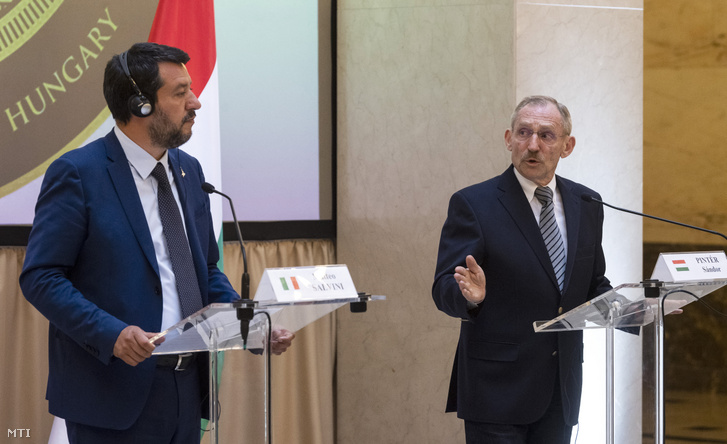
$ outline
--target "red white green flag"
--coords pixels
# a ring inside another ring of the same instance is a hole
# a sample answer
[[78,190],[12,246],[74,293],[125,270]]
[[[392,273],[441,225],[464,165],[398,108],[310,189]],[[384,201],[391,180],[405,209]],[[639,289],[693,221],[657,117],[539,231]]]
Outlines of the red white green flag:
[[683,271],[689,271],[689,267],[686,265],[686,261],[682,259],[680,260],[672,260],[672,262],[676,267],[676,271],[680,272]]
[[[181,148],[199,160],[205,173],[206,181],[218,187],[221,182],[220,140],[219,119],[219,87],[218,83],[214,9],[214,0],[160,0],[149,36],[149,41],[181,48],[191,56],[187,68],[192,80],[192,88],[202,105],[195,119],[192,138]],[[221,199],[212,199],[212,212],[216,236],[220,239],[222,222]]]

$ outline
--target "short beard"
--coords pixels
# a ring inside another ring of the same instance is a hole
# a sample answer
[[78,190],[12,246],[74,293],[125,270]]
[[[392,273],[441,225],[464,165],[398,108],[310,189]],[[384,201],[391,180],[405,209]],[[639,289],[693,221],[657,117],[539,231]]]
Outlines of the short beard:
[[153,119],[149,127],[149,135],[153,144],[168,149],[174,149],[186,143],[191,138],[191,131],[188,133],[184,133],[183,126],[187,119],[185,119],[180,126],[175,127],[166,114],[158,108],[152,116]]

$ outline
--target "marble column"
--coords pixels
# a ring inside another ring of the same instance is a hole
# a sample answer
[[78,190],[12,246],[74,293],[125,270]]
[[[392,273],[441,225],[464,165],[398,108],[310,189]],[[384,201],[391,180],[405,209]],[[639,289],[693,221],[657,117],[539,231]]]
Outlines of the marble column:
[[[517,4],[516,72],[518,97],[539,93],[554,96],[567,105],[573,117],[573,133],[577,141],[574,154],[560,163],[558,173],[598,190],[606,202],[638,211],[642,208],[643,0],[521,1]],[[636,336],[616,331],[616,442],[641,442],[641,340]],[[626,282],[639,282],[642,277],[642,219],[606,208],[604,228],[604,249],[607,261],[607,274],[614,286]],[[605,394],[605,337],[602,332],[590,331],[585,334],[585,379],[580,420],[579,441],[591,443],[604,442]]]

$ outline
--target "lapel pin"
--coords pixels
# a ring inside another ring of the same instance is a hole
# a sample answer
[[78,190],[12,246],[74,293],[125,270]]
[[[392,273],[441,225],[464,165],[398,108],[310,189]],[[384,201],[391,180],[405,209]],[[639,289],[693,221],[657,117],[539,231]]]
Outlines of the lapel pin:
[[182,177],[186,177],[184,176],[186,175],[184,171],[181,167],[180,165],[180,169]]

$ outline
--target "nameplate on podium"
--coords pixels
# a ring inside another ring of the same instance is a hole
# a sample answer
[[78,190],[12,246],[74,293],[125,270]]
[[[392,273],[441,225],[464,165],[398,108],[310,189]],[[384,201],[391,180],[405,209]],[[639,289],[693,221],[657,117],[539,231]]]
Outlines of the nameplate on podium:
[[273,300],[280,302],[322,301],[356,297],[358,295],[346,265],[331,265],[281,268],[269,268],[265,270],[255,295],[255,301],[261,301]]
[[660,280],[666,282],[681,282],[700,281],[716,279],[723,279],[727,278],[727,258],[724,251],[710,251],[702,252],[660,253],[651,278]]

